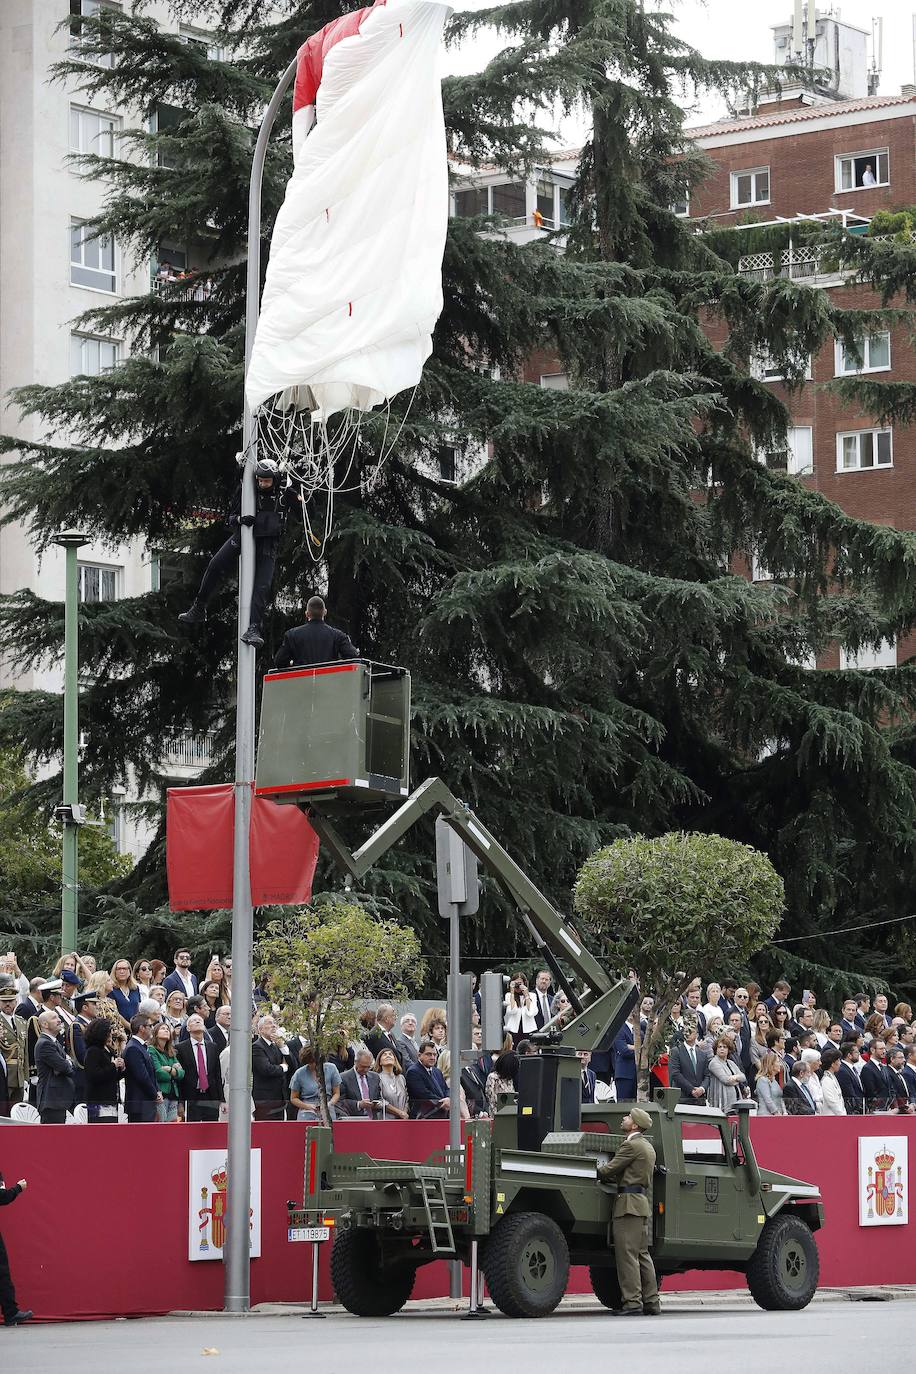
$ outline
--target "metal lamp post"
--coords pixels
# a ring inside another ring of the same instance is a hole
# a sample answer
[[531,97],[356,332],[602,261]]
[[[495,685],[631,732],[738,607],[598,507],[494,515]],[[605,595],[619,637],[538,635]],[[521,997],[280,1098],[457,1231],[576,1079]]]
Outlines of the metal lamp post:
[[[250,1242],[249,1219],[251,1132],[250,1060],[252,1010],[247,993],[252,983],[253,912],[250,886],[249,835],[254,777],[255,739],[255,648],[240,641],[249,624],[254,578],[254,544],[252,528],[241,523],[236,714],[232,947],[233,979],[237,994],[232,1005],[230,1040],[226,1232],[224,1255],[224,1306],[228,1312],[247,1312],[250,1308]],[[245,336],[245,372],[249,365],[259,315],[260,276],[261,191],[267,146],[280,104],[295,75],[297,64],[295,58],[284,72],[263,115],[254,150],[249,188]],[[257,460],[255,428],[247,401],[243,401],[243,452],[241,516],[255,513],[254,470]]]
[[61,952],[66,953],[76,949],[79,910],[78,873],[78,837],[80,824],[78,802],[78,550],[90,542],[90,537],[76,530],[65,530],[53,537],[53,543],[65,549],[65,648],[62,806],[57,811],[63,825]]

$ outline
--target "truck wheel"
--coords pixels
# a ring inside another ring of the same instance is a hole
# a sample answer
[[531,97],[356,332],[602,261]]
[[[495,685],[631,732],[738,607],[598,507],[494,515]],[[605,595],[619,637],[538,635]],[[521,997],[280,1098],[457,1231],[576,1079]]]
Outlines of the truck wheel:
[[[607,1308],[614,1311],[620,1310],[622,1303],[616,1268],[613,1264],[609,1266],[589,1266],[589,1273],[590,1281],[595,1297]],[[662,1289],[665,1274],[658,1271],[656,1277],[659,1290]]]
[[555,1309],[566,1290],[569,1271],[569,1254],[566,1239],[558,1226],[551,1218],[536,1212],[512,1214],[501,1220],[488,1241],[485,1260],[486,1281],[493,1301],[504,1314],[511,1317],[539,1317],[548,1315]]
[[342,1304],[349,1312],[362,1317],[378,1317],[390,1315],[400,1310],[410,1297],[414,1283],[416,1271],[412,1264],[386,1270],[382,1268],[377,1238],[373,1233],[353,1230],[337,1233],[333,1245],[331,1259],[331,1272],[334,1291]]
[[765,1223],[756,1251],[747,1266],[747,1283],[754,1301],[764,1310],[800,1310],[809,1303],[817,1288],[819,1275],[819,1257],[814,1237],[806,1224],[796,1217],[778,1215]]

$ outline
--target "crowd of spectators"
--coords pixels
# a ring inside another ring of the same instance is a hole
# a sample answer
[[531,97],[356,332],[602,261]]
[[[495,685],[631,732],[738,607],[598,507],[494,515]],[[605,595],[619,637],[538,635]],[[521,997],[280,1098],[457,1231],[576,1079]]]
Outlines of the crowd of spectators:
[[[232,989],[231,959],[212,958],[200,979],[192,970],[189,950],[175,950],[171,970],[159,959],[116,959],[107,973],[89,955],[63,955],[48,975],[26,979],[13,953],[0,957],[0,1113],[54,1125],[75,1119],[92,1123],[210,1121],[225,1119]],[[790,985],[781,979],[766,998],[755,983],[711,982],[704,988],[697,978],[668,1018],[651,1071],[652,1084],[678,1087],[683,1104],[727,1109],[741,1097],[753,1098],[761,1115],[801,1115],[916,1111],[916,1030],[910,1005],[860,991],[845,998],[836,1016],[821,1007],[809,989],[793,1004]],[[311,1120],[321,1114],[320,1076],[331,1117],[353,1116],[366,1120],[443,1118],[448,1115],[453,1067],[445,1009],[433,1006],[418,1018],[387,1003],[361,1010],[354,1038],[318,1060],[297,1029],[283,1024],[283,1008],[272,1006],[267,979],[250,990],[252,1111],[256,1120]],[[554,989],[550,971],[541,970],[531,986],[522,972],[506,980],[502,1049],[497,1055],[483,1052],[477,998],[470,1054],[457,1066],[461,1117],[489,1116],[518,1089],[520,1059],[538,1052],[537,1038],[548,1024],[561,1025],[573,1014],[566,993]],[[642,997],[607,1053],[579,1052],[583,1102],[631,1100],[637,1096],[637,1050],[654,1017],[652,998]]]

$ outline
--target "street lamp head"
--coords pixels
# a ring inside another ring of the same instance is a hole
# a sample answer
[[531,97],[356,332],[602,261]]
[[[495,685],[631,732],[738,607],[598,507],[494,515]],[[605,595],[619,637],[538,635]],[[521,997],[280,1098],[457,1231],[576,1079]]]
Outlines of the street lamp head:
[[65,548],[71,547],[78,548],[92,542],[90,536],[74,529],[67,529],[59,532],[53,536],[51,542]]

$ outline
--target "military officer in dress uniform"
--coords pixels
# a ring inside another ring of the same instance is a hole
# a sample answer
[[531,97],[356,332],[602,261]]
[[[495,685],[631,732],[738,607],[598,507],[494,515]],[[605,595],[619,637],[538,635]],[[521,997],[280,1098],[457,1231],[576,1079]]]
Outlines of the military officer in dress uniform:
[[656,1276],[649,1250],[649,1228],[651,1224],[650,1194],[657,1153],[642,1133],[651,1129],[652,1122],[649,1113],[635,1106],[623,1119],[622,1128],[627,1137],[610,1162],[597,1169],[599,1182],[618,1186],[612,1216],[612,1235],[622,1306],[619,1316],[658,1315],[661,1310]]
[[18,1000],[18,990],[12,977],[0,977],[0,1061],[0,1115],[8,1116],[12,1106],[22,1100],[27,1083],[26,1050],[26,1021],[14,1013]]

